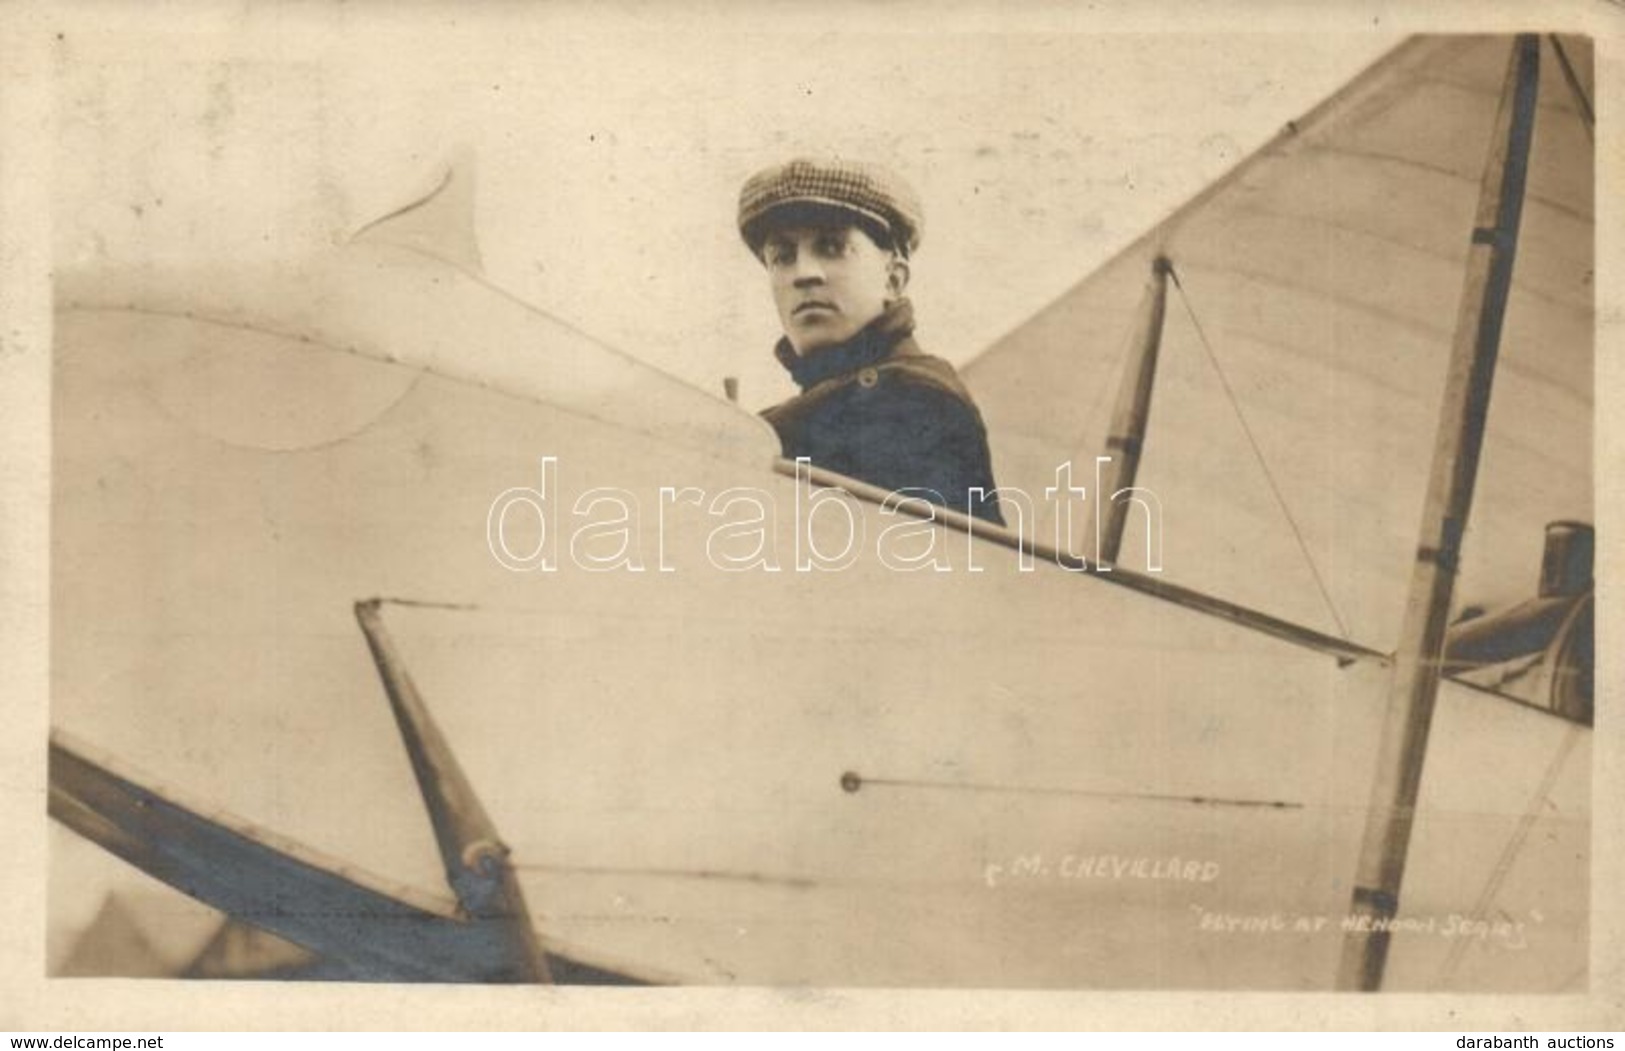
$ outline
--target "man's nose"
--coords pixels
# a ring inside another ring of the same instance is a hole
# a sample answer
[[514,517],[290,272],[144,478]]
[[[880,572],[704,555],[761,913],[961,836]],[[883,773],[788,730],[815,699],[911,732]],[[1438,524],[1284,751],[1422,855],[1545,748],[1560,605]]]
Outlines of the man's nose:
[[792,272],[793,282],[796,287],[805,287],[823,282],[825,277],[821,263],[809,253],[803,253],[798,255]]

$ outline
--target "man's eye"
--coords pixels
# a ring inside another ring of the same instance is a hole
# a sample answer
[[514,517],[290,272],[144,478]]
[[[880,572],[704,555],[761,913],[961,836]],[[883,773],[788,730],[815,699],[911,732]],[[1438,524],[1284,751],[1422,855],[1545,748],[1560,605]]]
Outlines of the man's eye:
[[766,253],[768,262],[773,265],[786,265],[794,261],[794,250],[786,246],[770,246]]
[[846,246],[845,238],[835,235],[828,235],[818,239],[816,246],[819,252],[826,257],[832,257],[844,254]]

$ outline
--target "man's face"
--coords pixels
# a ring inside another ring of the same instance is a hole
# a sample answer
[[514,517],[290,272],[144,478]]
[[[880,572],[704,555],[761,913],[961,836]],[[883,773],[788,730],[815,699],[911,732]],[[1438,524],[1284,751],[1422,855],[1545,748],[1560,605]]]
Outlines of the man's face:
[[877,317],[906,288],[907,264],[894,253],[880,248],[864,231],[852,225],[791,225],[777,229],[765,239],[762,253],[782,326],[797,355],[804,355],[848,339]]

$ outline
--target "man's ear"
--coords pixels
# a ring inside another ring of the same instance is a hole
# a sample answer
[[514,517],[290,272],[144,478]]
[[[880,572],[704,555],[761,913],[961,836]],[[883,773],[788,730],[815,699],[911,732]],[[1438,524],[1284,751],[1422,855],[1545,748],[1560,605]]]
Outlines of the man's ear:
[[911,273],[908,259],[900,254],[894,254],[888,266],[888,291],[892,299],[900,298],[906,291]]

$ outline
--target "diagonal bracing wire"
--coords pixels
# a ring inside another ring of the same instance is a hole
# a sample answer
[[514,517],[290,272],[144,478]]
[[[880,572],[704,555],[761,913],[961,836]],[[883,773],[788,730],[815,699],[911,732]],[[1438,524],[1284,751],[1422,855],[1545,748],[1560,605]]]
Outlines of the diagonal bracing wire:
[[1333,600],[1300,528],[1289,507],[1276,479],[1248,422],[1237,397],[1197,316],[1177,270],[1170,261],[1168,274],[1172,280],[1204,350],[1268,484],[1293,534],[1321,596],[1341,635],[1347,640],[1349,632]]
[[1575,101],[1581,122],[1588,139],[1594,142],[1594,132],[1595,114],[1590,100],[1587,96],[1571,61],[1557,34],[1549,34],[1549,40],[1558,60],[1566,83]]
[[[1527,842],[1567,760],[1582,736],[1582,727],[1575,725],[1569,727],[1513,833],[1492,867],[1490,875],[1469,914],[1473,921],[1483,920]],[[1439,968],[1435,988],[1446,989],[1463,960],[1470,940],[1462,938],[1457,940]]]

